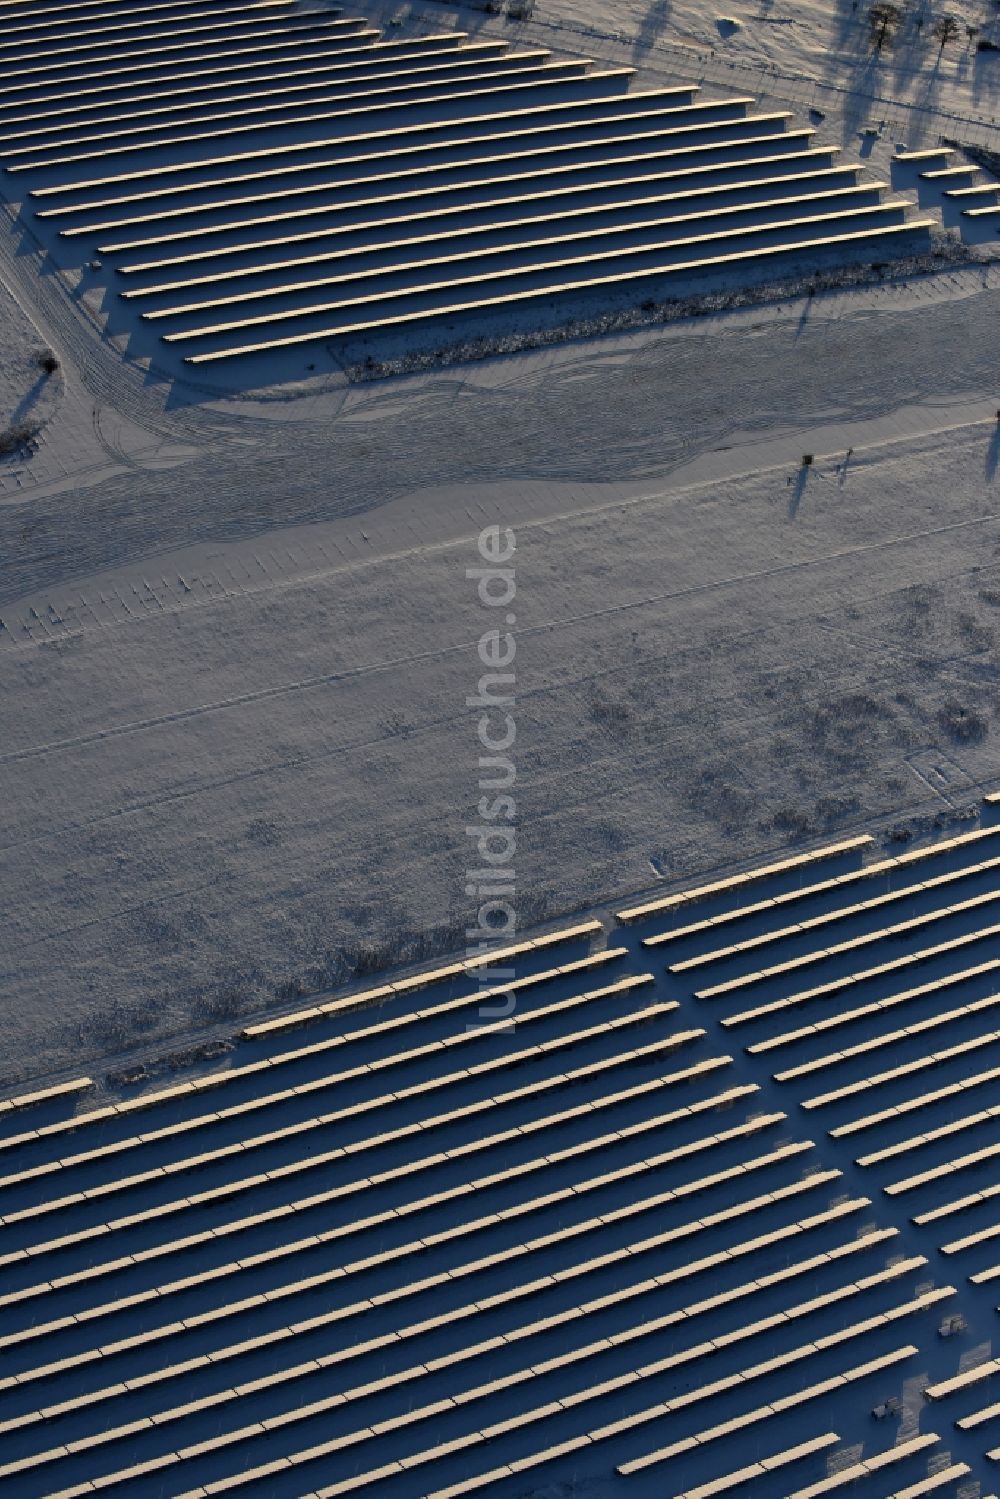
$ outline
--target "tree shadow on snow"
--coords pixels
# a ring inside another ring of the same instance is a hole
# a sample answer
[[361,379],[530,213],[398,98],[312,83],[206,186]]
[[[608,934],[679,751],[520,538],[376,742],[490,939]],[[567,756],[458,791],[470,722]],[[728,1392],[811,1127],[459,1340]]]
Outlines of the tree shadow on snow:
[[653,0],[640,23],[637,35],[632,47],[632,58],[640,58],[649,52],[669,23],[672,9],[672,0]]
[[849,83],[843,97],[844,101],[842,116],[843,128],[842,138],[845,143],[864,129],[872,115],[875,104],[874,95],[880,91],[880,57],[874,50],[858,60],[852,70]]
[[843,98],[843,139],[845,143],[865,125],[874,106],[870,95],[875,91],[880,59],[871,42],[868,19],[869,4],[862,0],[838,0],[834,22],[835,30],[827,54],[826,80],[836,88]]
[[14,430],[21,426],[27,419],[31,411],[48,381],[49,375],[42,372],[19,401],[8,422],[8,428]]
[[973,62],[972,87],[972,98],[976,108],[982,108],[989,102],[995,103],[1000,96],[1000,51],[977,50]]
[[795,339],[800,338],[808,325],[813,307],[813,300],[812,296],[807,296],[795,330]]
[[799,509],[806,490],[810,469],[808,465],[803,464],[800,468],[788,504],[788,510],[789,518],[795,519]]
[[942,70],[943,52],[937,48],[932,66],[928,72],[921,72],[918,76],[913,98],[913,107],[917,110],[929,114],[936,110],[938,92],[942,82]]
[[987,452],[985,463],[985,477],[988,482],[992,482],[996,476],[1000,465],[1000,416],[999,414]]

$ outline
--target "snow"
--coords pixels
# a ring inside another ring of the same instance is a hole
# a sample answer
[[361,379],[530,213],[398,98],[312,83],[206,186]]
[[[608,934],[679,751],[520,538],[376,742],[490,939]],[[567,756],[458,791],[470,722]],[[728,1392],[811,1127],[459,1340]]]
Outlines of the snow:
[[[811,425],[835,423],[840,450],[777,464],[750,411],[727,414],[737,473],[691,485],[649,482],[650,452],[632,449],[629,481],[596,483],[591,449],[578,447],[576,480],[504,481],[413,492],[370,520],[351,517],[153,556],[22,600],[6,620],[0,682],[10,718],[4,759],[6,1082],[35,1072],[40,1022],[51,1068],[85,1063],[232,1020],[285,998],[341,983],[371,948],[391,963],[431,943],[453,950],[475,905],[464,894],[477,781],[474,693],[482,608],[466,578],[480,524],[495,519],[517,529],[518,869],[524,922],[640,890],[660,872],[674,880],[861,823],[954,812],[1000,775],[995,723],[1000,700],[990,676],[998,609],[995,420],[949,426],[969,408],[923,407],[921,422],[946,431],[863,447],[843,405],[852,394],[830,376],[851,334],[832,325],[809,351],[827,367],[813,397]],[[775,369],[798,324],[785,324],[678,335],[666,361],[658,339],[581,369],[565,354],[475,397],[499,404],[510,432],[544,388],[544,421],[619,385],[644,430],[674,384],[705,400],[683,376],[720,340],[735,384],[741,359]],[[400,389],[389,385],[355,398],[361,420],[340,416],[344,453],[389,447]],[[454,392],[423,378],[423,440],[458,449]],[[212,485],[212,466],[196,461],[146,482],[160,491]],[[311,435],[291,425],[276,432],[304,453]],[[86,492],[108,507],[112,485]]]

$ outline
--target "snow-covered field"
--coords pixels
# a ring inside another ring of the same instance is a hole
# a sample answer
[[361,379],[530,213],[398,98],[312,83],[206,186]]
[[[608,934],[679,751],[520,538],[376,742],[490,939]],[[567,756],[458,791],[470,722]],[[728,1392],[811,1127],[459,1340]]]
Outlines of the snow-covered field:
[[[864,822],[948,812],[1000,777],[995,650],[1000,590],[994,493],[1000,447],[989,382],[994,343],[984,310],[1000,293],[984,292],[877,312],[876,305],[804,304],[758,321],[751,313],[608,342],[339,394],[337,417],[240,418],[214,436],[215,413],[185,414],[192,456],[163,472],[130,469],[75,494],[62,490],[1,513],[15,572],[0,661],[8,723],[4,748],[6,1078],[37,1072],[40,1027],[50,1069],[145,1045],[344,980],[357,962],[419,954],[421,933],[454,948],[476,903],[464,894],[478,781],[475,695],[484,609],[470,580],[479,528],[494,521],[516,531],[518,877],[522,921],[553,914]],[[79,562],[70,583],[64,553],[46,564],[34,537],[61,535]],[[953,339],[954,360],[933,365]]]

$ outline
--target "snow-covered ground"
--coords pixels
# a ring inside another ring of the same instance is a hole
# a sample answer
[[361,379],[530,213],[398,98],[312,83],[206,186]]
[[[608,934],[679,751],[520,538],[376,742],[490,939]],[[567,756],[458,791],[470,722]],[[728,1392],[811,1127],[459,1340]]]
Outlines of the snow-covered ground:
[[[491,622],[467,575],[483,525],[516,532],[518,916],[524,924],[844,829],[953,815],[1000,779],[997,674],[1000,269],[985,264],[637,330],[386,382],[353,385],[331,358],[304,381],[238,397],[160,381],[131,368],[4,220],[0,274],[62,363],[63,401],[16,474],[0,466],[0,798],[4,918],[0,932],[0,1086],[230,1027],[235,1017],[423,952],[461,948],[473,900],[465,891],[477,797],[477,642]],[[713,9],[577,5],[545,0],[526,24],[436,5],[408,9],[406,26],[504,30],[611,62],[631,56],[645,80],[686,75],[823,110],[825,136],[857,145],[859,130],[889,120],[870,157],[884,166],[895,139],[995,140],[996,58],[958,43],[941,57],[902,27],[896,50],[864,68],[866,16],[819,6],[725,11],[743,23],[723,40]],[[10,336],[17,361],[30,344],[27,332]]]
[[480,366],[330,397],[331,416],[237,421],[213,441],[214,413],[200,413],[191,457],[165,472],[129,470],[75,494],[62,490],[1,514],[17,570],[16,527],[27,519],[78,557],[71,582],[63,549],[47,564],[32,543],[8,593],[48,582],[5,606],[0,670],[8,720],[4,749],[6,1080],[37,1072],[40,1025],[50,1068],[107,1056],[342,981],[356,964],[419,953],[422,933],[453,949],[476,903],[464,894],[478,783],[475,709],[484,610],[467,575],[482,525],[510,525],[517,535],[516,685],[519,912],[526,922],[866,822],[951,812],[1000,779],[995,648],[1000,592],[995,505],[1000,444],[990,383],[997,290],[875,311],[877,303],[801,305],[759,320],[751,313]]

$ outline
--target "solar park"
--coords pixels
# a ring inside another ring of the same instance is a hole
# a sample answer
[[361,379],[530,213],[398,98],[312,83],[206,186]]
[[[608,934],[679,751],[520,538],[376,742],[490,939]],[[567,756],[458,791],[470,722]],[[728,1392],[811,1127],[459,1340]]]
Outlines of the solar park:
[[[232,371],[232,361],[308,354],[318,346],[499,326],[497,320],[681,294],[706,276],[758,281],[801,265],[852,262],[927,249],[931,217],[787,112],[760,107],[750,94],[717,97],[694,86],[640,87],[634,70],[444,29],[408,39],[387,37],[359,16],[277,0],[245,7],[179,0],[138,10],[126,0],[87,0],[79,5],[6,3],[0,69],[0,152],[5,188],[34,244],[84,292],[101,294],[106,331],[123,337],[132,356],[176,372]],[[958,215],[995,213],[989,189]],[[947,153],[938,151],[924,170],[947,171]]]
[[[168,1084],[114,1091],[85,1076],[0,1105],[0,1412],[2,1492],[20,1495],[377,1495],[379,1499],[574,1492],[701,1499],[723,1492],[800,1499],[850,1490],[862,1496],[985,1495],[1000,1454],[994,1327],[1000,1267],[997,942],[1000,793],[963,829],[897,852],[862,833],[525,938],[502,950],[402,975],[246,1026],[222,1070],[194,1067]],[[501,997],[515,1000],[514,1020],[488,1018]]]
[[[212,1014],[228,1033],[214,1049],[0,1096],[0,1499],[995,1499],[1000,1490],[1000,792],[973,728],[992,726],[927,696],[928,733],[948,719],[955,753],[970,757],[947,814],[925,817],[915,838],[869,826],[858,801],[769,853],[449,957],[340,967],[333,989]],[[180,901],[242,901],[238,859],[276,869],[292,792],[272,823],[232,788],[323,762],[346,844],[357,824],[332,727],[354,732],[378,773],[383,741],[410,733],[405,713],[381,719],[359,684],[411,648],[422,613],[385,609],[383,646],[335,637],[355,609],[350,577],[387,550],[367,516],[395,494],[361,490],[369,414],[361,400],[331,437],[357,352],[536,326],[706,289],[925,254],[943,223],[969,243],[996,242],[998,186],[946,144],[895,148],[890,171],[855,160],[802,115],[756,97],[421,17],[425,29],[383,31],[364,17],[306,0],[0,0],[0,171],[25,254],[74,298],[67,323],[39,277],[41,343],[14,415],[65,381],[64,412],[37,425],[35,454],[12,418],[4,505],[22,504],[14,564],[63,553],[57,586],[123,605],[83,630],[74,604],[4,599],[4,683],[30,711],[57,702],[59,727],[3,746],[10,783],[23,776],[24,825],[4,825],[8,846],[71,906],[80,930],[116,931],[121,912],[90,917],[71,865],[36,852],[59,815],[114,895],[138,849],[127,914],[181,948]],[[604,520],[594,519],[595,574],[609,593],[571,609],[586,619],[641,607],[608,676],[650,651],[667,589],[697,597],[713,632],[723,586],[763,639],[770,587],[808,673],[810,587],[830,617],[838,588],[816,566],[847,577],[863,551],[896,547],[874,570],[910,583],[981,576],[959,549],[963,529],[989,519],[987,505],[928,519],[848,509],[892,406],[915,401],[905,373],[845,456],[779,475],[737,547],[725,522],[683,540],[679,504],[650,523],[676,537],[680,571],[614,588]],[[326,600],[253,556],[268,589],[288,592],[264,634],[243,593],[220,621],[184,578],[224,569],[222,546],[324,518],[282,506],[310,464],[326,488],[330,452],[342,462],[344,550],[325,558]],[[207,634],[157,653],[93,554],[69,538],[108,538],[107,566],[147,565],[172,628]],[[184,885],[155,817],[180,830],[208,761],[233,819]],[[284,448],[279,426],[255,408],[277,376],[338,365],[345,389],[317,391]],[[400,521],[388,556],[441,554],[474,480]],[[546,528],[594,500],[553,442],[524,460],[525,481],[552,481]],[[697,438],[713,460],[786,415],[780,398]],[[128,735],[191,722],[191,740],[142,739],[135,768],[86,757]],[[466,647],[466,616],[426,584],[442,618],[427,658]],[[939,648],[986,702],[990,646]],[[531,563],[554,593],[525,633],[551,640],[565,560]],[[838,382],[806,394],[803,423],[848,419]],[[198,504],[172,531],[139,524],[172,501],[159,469]],[[174,421],[136,365],[188,385],[190,406]],[[213,485],[238,489],[240,517],[202,527]],[[674,472],[635,437],[621,479]],[[349,681],[359,694],[296,710],[289,694]],[[576,682],[576,658],[605,659],[585,632],[551,667]],[[54,937],[33,906],[9,923],[27,945]],[[94,358],[74,340],[81,311],[108,347]],[[982,494],[997,471],[1000,435],[989,435]],[[81,482],[70,470],[88,442],[101,443]],[[267,886],[277,908],[312,881]],[[599,695],[573,710],[617,722]],[[330,659],[300,643],[327,629]],[[694,560],[718,544],[718,576]]]

